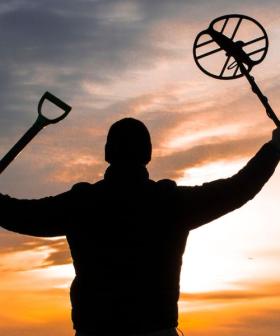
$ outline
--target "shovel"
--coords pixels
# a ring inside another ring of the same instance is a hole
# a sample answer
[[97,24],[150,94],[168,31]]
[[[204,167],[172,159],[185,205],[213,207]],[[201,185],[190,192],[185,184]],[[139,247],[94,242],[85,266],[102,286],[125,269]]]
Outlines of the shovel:
[[[57,123],[62,120],[68,115],[71,110],[71,106],[68,105],[58,98],[49,92],[45,92],[41,98],[38,105],[38,116],[34,124],[30,128],[19,140],[9,151],[2,159],[0,162],[0,175],[14,159],[31,140],[46,126]],[[61,109],[63,112],[60,116],[55,118],[51,118],[47,117],[42,114],[42,106],[45,100],[49,101]]]

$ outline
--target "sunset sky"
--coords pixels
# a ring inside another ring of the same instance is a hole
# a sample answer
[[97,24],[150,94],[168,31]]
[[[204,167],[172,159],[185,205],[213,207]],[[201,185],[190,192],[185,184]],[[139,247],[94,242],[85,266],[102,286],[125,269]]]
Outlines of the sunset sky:
[[[271,136],[274,125],[267,117],[262,106],[244,78],[227,81],[220,81],[207,76],[197,68],[192,55],[193,40],[200,31],[207,28],[211,20],[224,14],[237,13],[252,16],[265,27],[270,41],[269,51],[264,61],[253,69],[253,75],[278,115],[280,80],[279,46],[280,42],[280,4],[279,0],[89,0],[0,0],[0,156],[2,157],[35,120],[38,101],[45,91],[50,91],[74,107],[67,119],[42,131],[0,177],[0,192],[21,198],[38,198],[63,192],[79,181],[94,182],[102,178],[106,165],[104,161],[104,145],[109,126],[118,119],[129,116],[142,120],[150,130],[154,147],[153,160],[148,167],[152,179],[171,178],[181,185],[197,185],[236,173]],[[280,224],[278,219],[280,196],[280,167],[257,197],[242,208],[194,231],[189,236],[181,277],[180,328],[188,336],[278,336],[280,328]],[[69,286],[74,275],[65,239],[41,239],[18,235],[0,228],[0,335],[13,336],[67,336],[73,334],[70,318]]]

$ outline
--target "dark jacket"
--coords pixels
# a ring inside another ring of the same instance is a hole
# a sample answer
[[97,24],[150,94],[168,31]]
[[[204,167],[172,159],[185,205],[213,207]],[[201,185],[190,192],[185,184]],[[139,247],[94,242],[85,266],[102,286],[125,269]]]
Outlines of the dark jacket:
[[149,179],[148,173],[144,167],[118,167],[110,166],[107,170],[104,179],[94,184],[80,183],[76,185],[69,191],[59,195],[35,200],[20,200],[1,195],[0,200],[2,218],[0,224],[6,229],[27,235],[47,237],[66,235],[71,250],[76,276],[71,287],[72,317],[75,329],[83,332],[113,335],[153,331],[177,326],[178,311],[177,304],[179,293],[179,281],[183,255],[189,231],[196,228],[240,207],[255,196],[273,173],[280,156],[269,142],[257,154],[242,170],[232,177],[215,181],[194,187],[181,187],[171,180],[153,181]]

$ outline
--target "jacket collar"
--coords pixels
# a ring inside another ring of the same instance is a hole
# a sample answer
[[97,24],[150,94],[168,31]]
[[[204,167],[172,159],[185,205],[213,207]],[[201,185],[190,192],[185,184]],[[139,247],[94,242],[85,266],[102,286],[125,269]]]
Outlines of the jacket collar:
[[149,179],[149,175],[148,171],[144,165],[125,165],[111,164],[107,169],[104,176],[104,179],[108,181],[140,181],[144,181]]

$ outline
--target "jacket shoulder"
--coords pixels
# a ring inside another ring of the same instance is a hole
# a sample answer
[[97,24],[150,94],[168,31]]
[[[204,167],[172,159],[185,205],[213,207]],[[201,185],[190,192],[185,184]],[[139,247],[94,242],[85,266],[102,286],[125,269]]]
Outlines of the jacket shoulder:
[[170,191],[176,189],[177,185],[175,181],[168,179],[162,179],[156,182],[156,183],[159,188],[163,190]]
[[101,180],[97,182],[92,184],[93,183],[85,182],[79,182],[73,185],[71,189],[71,191],[75,191],[73,192],[79,191],[77,192],[87,191],[94,188],[99,187],[104,184],[104,180]]

